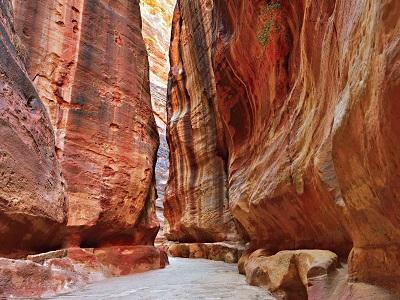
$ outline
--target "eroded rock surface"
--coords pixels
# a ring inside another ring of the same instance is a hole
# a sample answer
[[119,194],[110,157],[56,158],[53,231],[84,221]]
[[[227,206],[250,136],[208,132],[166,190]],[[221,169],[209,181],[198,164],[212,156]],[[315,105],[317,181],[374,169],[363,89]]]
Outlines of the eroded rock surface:
[[346,257],[353,246],[349,261],[349,280],[356,280],[399,289],[400,267],[399,263],[400,221],[398,217],[399,193],[400,138],[398,121],[400,86],[399,61],[400,3],[394,0],[332,1],[265,1],[183,0],[178,3],[174,17],[171,50],[171,66],[168,108],[168,138],[171,150],[171,167],[165,206],[165,214],[170,224],[169,239],[197,241],[224,239],[235,230],[230,211],[240,224],[238,229],[244,239],[250,242],[250,250],[265,249],[273,254],[280,250],[297,249],[327,249]]
[[28,256],[26,261],[0,258],[0,297],[29,297],[33,298],[40,297],[53,296],[58,294],[71,292],[80,288],[89,283],[103,280],[108,277],[116,277],[146,271],[163,268],[169,262],[165,260],[164,251],[153,246],[123,246],[121,247],[95,248],[89,249],[75,248],[65,249],[37,255]]
[[212,54],[215,37],[213,30],[215,26],[215,12],[205,7],[207,3],[179,1],[174,13],[170,52],[171,76],[168,89],[168,126],[167,137],[170,149],[170,172],[164,204],[165,208],[164,214],[168,222],[164,232],[170,240],[185,242],[218,242],[226,240],[236,240],[240,239],[230,210],[228,196],[227,144],[225,138],[223,125],[216,107],[217,99],[217,94],[213,69],[213,58]]
[[237,263],[242,255],[244,251],[244,247],[239,244],[232,244],[222,243],[167,243],[165,246],[169,255],[173,257],[194,258],[196,259],[201,258],[218,261],[223,261],[229,263]]
[[23,55],[19,50],[20,42],[14,31],[13,11],[10,1],[0,1],[0,148],[0,256],[17,257],[27,252],[33,252],[53,249],[61,246],[62,240],[58,235],[59,231],[66,223],[66,196],[60,166],[57,160],[54,145],[54,136],[49,117],[45,108],[26,72],[24,65],[19,55]]
[[110,245],[124,245],[151,244],[158,230],[158,223],[155,213],[155,192],[154,169],[158,136],[151,107],[147,55],[141,32],[140,10],[138,1],[75,1],[69,0],[47,1],[25,1],[15,0],[16,29],[28,49],[27,69],[50,114],[56,136],[57,155],[62,165],[62,170],[68,184],[69,194],[67,241],[68,246],[96,247]]

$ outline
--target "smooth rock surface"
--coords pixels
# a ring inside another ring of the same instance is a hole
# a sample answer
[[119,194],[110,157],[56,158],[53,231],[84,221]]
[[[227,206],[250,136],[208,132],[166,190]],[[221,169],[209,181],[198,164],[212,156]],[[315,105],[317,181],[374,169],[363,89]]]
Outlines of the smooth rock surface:
[[217,107],[216,89],[213,68],[212,46],[215,41],[214,28],[216,19],[214,10],[205,7],[213,1],[179,1],[174,13],[170,53],[170,61],[171,67],[168,91],[168,101],[167,105],[168,115],[167,138],[170,149],[170,173],[167,185],[164,204],[165,208],[164,214],[168,222],[165,228],[165,234],[169,240],[184,242],[200,242],[205,243],[240,240],[230,209],[228,191],[227,149],[223,125],[218,116]]
[[161,300],[182,299],[246,299],[250,300],[257,299],[269,300],[276,299],[267,292],[259,288],[246,285],[244,276],[237,274],[236,265],[200,259],[195,260],[179,258],[171,258],[171,265],[164,269],[113,279],[109,279],[105,281],[92,284],[79,291],[64,296],[54,297],[50,299],[86,299],[90,300],[113,299],[137,299],[150,300],[157,299]]
[[147,54],[141,31],[140,7],[138,1],[108,1],[62,0],[30,1],[14,0],[17,31],[28,51],[27,67],[30,77],[36,86],[50,113],[56,136],[56,149],[69,190],[68,220],[65,245],[69,247],[95,247],[118,245],[152,244],[159,227],[155,212],[155,188],[154,169],[158,139],[158,135],[151,106]]
[[400,136],[399,132],[400,58],[400,2],[395,0],[283,1],[279,2],[206,0],[181,0],[175,12],[171,48],[171,67],[168,106],[168,138],[171,149],[171,168],[166,197],[165,214],[170,224],[169,239],[196,242],[217,238],[226,239],[234,227],[230,211],[240,224],[237,228],[252,250],[266,249],[273,254],[281,250],[296,249],[326,249],[346,258],[353,246],[349,261],[349,279],[399,289],[400,271],[398,246],[400,242],[399,196]]
[[261,249],[251,254],[248,259],[244,264],[244,266],[247,282],[252,285],[260,286],[270,291],[279,298],[286,299],[308,299],[309,278],[312,278],[326,275],[335,270],[338,265],[338,258],[333,252],[321,250],[309,250],[283,251],[271,256],[265,256]]
[[62,239],[58,235],[60,228],[65,227],[67,213],[65,189],[60,166],[57,160],[54,144],[54,136],[48,114],[35,88],[29,78],[21,59],[23,55],[20,41],[13,28],[13,14],[11,1],[2,1],[0,3],[0,150],[0,256],[17,257],[33,252],[50,250],[59,247],[62,243]]

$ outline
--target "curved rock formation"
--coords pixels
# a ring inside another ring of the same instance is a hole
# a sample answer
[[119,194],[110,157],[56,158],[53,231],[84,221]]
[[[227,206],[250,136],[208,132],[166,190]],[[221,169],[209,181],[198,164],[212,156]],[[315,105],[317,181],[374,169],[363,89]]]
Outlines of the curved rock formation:
[[201,242],[205,239],[227,238],[234,228],[229,209],[240,224],[242,236],[250,242],[250,252],[263,247],[272,253],[289,249],[328,249],[344,257],[353,248],[349,257],[349,278],[400,290],[400,269],[399,252],[400,236],[398,212],[400,187],[397,183],[400,163],[399,104],[400,18],[400,3],[394,0],[332,1],[268,1],[180,0],[174,17],[171,50],[171,83],[169,89],[168,134],[171,151],[171,167],[166,199],[166,215],[171,227],[170,239]]
[[116,245],[152,244],[158,229],[158,223],[155,213],[155,195],[154,168],[158,137],[150,102],[147,55],[141,32],[141,19],[138,1],[86,1],[82,0],[26,1],[15,0],[16,28],[30,54],[26,64],[29,73],[48,109],[56,132],[57,155],[62,164],[62,169],[69,187],[68,237],[67,246],[94,247]]
[[53,249],[61,246],[63,240],[57,235],[60,229],[66,222],[66,198],[60,166],[56,157],[53,132],[48,114],[25,70],[23,63],[19,55],[23,56],[21,43],[13,28],[13,14],[11,2],[2,0],[0,4],[0,147],[0,253],[1,257],[18,257],[28,252],[35,252]]
[[165,209],[164,214],[169,224],[166,228],[165,233],[168,239],[183,242],[218,242],[226,240],[235,240],[239,238],[234,221],[229,209],[228,196],[227,149],[223,125],[218,115],[216,89],[211,52],[215,36],[211,34],[214,25],[213,12],[200,5],[206,3],[179,1],[174,13],[170,54],[171,72],[171,78],[168,89],[168,101],[167,105],[168,117],[167,138],[170,149],[170,174],[166,190],[166,197],[164,203]]

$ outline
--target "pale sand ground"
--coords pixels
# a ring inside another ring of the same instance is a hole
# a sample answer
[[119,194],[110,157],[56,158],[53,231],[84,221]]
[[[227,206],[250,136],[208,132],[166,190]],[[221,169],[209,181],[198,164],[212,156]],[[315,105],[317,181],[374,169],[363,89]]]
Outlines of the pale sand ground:
[[247,285],[243,275],[238,274],[237,265],[207,260],[199,259],[170,258],[170,265],[163,269],[111,279],[91,284],[79,291],[66,295],[50,298],[53,299],[88,299],[90,300],[113,299],[164,300],[177,299],[205,299],[209,300],[226,299],[232,299],[251,300],[253,299],[272,300],[276,299],[267,292],[257,287]]

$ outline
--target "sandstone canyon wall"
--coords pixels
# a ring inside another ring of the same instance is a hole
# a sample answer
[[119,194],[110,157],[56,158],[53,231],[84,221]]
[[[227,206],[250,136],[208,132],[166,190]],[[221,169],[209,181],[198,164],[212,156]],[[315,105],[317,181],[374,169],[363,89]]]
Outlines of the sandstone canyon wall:
[[56,157],[53,132],[48,114],[36,90],[29,78],[19,54],[22,55],[19,40],[15,34],[14,27],[13,13],[11,2],[2,0],[0,4],[0,131],[1,142],[0,149],[0,256],[18,257],[27,252],[34,252],[50,250],[61,246],[62,240],[57,235],[58,231],[66,224],[67,209],[66,196],[60,166]]
[[[167,261],[164,250],[152,246],[160,225],[154,212],[156,196],[154,170],[158,140],[158,135],[151,105],[147,54],[141,31],[140,7],[138,1],[13,1],[15,12],[15,30],[12,2],[3,0],[0,4],[1,17],[0,48],[0,135],[2,142],[0,149],[0,297],[20,297],[33,298],[71,291],[96,280],[164,267]],[[7,259],[2,257],[19,258],[24,260]]]
[[156,207],[157,211],[157,215],[160,222],[160,229],[158,237],[161,241],[166,239],[163,235],[164,221],[163,210],[164,193],[169,171],[169,150],[166,138],[166,131],[167,115],[166,111],[167,89],[169,66],[168,52],[169,48],[171,28],[172,16],[175,4],[175,1],[169,0],[165,1],[157,0],[142,0],[140,3],[143,28],[142,29],[143,36],[146,46],[148,52],[150,69],[150,91],[153,110],[160,138],[160,145],[157,154],[157,159],[155,172],[157,193]]
[[234,241],[239,238],[233,218],[231,214],[228,199],[227,147],[222,123],[218,118],[216,90],[211,53],[216,33],[213,29],[216,25],[214,15],[211,11],[197,1],[188,3],[179,1],[174,13],[171,42],[170,59],[171,66],[167,108],[168,116],[168,124],[167,137],[170,149],[170,172],[164,204],[165,208],[164,214],[168,223],[165,233],[169,240],[185,242],[218,242],[226,240]]
[[26,63],[29,75],[49,111],[56,136],[56,149],[68,187],[68,221],[66,245],[71,246],[94,247],[114,245],[152,244],[159,227],[155,212],[155,191],[154,168],[158,143],[158,136],[151,106],[147,54],[141,31],[141,15],[138,1],[86,1],[82,0],[32,1],[14,0],[16,29],[29,53]]
[[400,242],[399,193],[400,156],[399,113],[400,3],[395,0],[264,1],[180,0],[174,14],[170,56],[171,68],[168,95],[168,122],[167,135],[171,153],[171,170],[166,192],[165,212],[170,228],[167,236],[173,240],[199,242],[236,239],[235,219],[242,237],[250,243],[249,253],[261,248],[265,256],[283,250],[310,249],[326,249],[348,258],[349,279],[400,289],[400,269],[399,246]]

